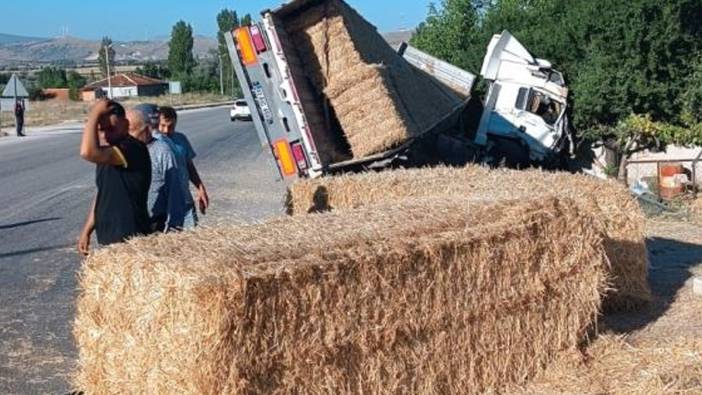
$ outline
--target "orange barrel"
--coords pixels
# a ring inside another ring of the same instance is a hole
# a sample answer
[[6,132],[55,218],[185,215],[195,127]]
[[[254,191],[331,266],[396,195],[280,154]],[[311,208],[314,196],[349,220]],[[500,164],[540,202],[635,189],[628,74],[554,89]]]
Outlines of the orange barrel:
[[685,174],[684,167],[679,164],[667,164],[660,167],[659,182],[660,198],[667,200],[671,200],[683,194],[684,190],[683,177],[678,177]]

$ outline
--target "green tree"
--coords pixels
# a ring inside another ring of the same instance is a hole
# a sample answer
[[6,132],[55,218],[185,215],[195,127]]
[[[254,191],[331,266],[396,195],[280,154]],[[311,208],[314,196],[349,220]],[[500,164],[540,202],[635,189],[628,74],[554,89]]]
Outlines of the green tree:
[[37,76],[37,83],[38,87],[42,89],[53,88],[67,88],[66,70],[52,67],[45,67],[40,70]]
[[84,87],[88,80],[76,71],[69,71],[66,76],[67,86],[69,89],[69,95],[71,99],[76,101],[80,100],[80,89]]
[[217,15],[218,33],[218,54],[219,58],[222,63],[222,80],[225,94],[233,97],[237,82],[235,77],[232,63],[230,58],[225,39],[225,34],[229,34],[236,27],[240,25],[236,11],[224,9]]
[[196,92],[219,93],[219,61],[217,57],[217,51],[213,49],[209,54],[210,55],[197,64],[189,75],[184,75],[182,79],[183,89],[184,92]]
[[174,25],[172,31],[169,46],[168,63],[170,72],[178,78],[185,76],[191,75],[196,63],[193,54],[193,50],[194,42],[192,26],[181,20]]
[[252,24],[252,18],[250,14],[247,14],[242,17],[239,23],[239,26],[248,26]]
[[697,123],[702,123],[702,56],[699,56],[694,63],[693,70],[686,82],[686,87],[681,99],[682,99],[683,113],[683,121],[688,124]]
[[483,51],[477,50],[482,44],[480,38],[478,5],[471,0],[443,0],[440,7],[430,4],[427,20],[418,26],[416,33],[411,40],[412,44],[425,51],[458,66],[471,70],[480,69],[481,55]]
[[114,48],[112,46],[113,43],[110,37],[105,36],[102,39],[98,54],[98,61],[101,73],[103,78],[107,78],[108,74],[108,65],[107,61],[109,56],[109,65],[110,73],[114,74],[115,54]]
[[[702,2],[698,0],[633,0],[625,2],[612,2],[608,0],[498,0],[483,2],[463,0],[444,0],[439,7],[431,6],[426,20],[420,25],[412,42],[420,48],[473,72],[478,71],[491,36],[507,29],[538,57],[550,60],[558,70],[563,71],[569,84],[573,124],[582,136],[595,140],[616,141],[623,157],[648,145],[690,140],[699,126],[702,107],[702,65],[699,55],[702,49],[702,29],[698,23],[702,18]],[[650,138],[650,133],[640,133],[640,128],[645,122],[632,122],[631,114],[640,114],[658,127],[648,129],[677,138]]]
[[170,73],[167,67],[159,63],[153,62],[147,62],[142,66],[137,68],[135,71],[138,74],[144,75],[153,78],[162,79],[166,79],[170,77]]

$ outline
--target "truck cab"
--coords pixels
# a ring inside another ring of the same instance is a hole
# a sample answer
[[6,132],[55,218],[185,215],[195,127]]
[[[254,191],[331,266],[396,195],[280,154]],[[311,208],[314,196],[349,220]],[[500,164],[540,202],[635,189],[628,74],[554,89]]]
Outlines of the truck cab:
[[490,84],[475,143],[483,145],[489,144],[491,139],[499,141],[510,140],[515,141],[522,145],[532,162],[543,162],[551,155],[557,153],[568,138],[568,120],[566,114],[568,91],[562,74],[552,68],[551,63],[545,60],[534,58],[525,47],[508,32],[504,32],[492,37],[481,70],[481,75]]

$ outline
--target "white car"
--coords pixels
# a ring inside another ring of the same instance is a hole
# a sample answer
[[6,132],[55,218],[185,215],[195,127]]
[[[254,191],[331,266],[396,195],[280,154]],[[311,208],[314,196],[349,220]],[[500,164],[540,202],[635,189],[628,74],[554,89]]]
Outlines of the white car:
[[244,100],[237,100],[234,104],[230,111],[230,118],[232,122],[239,120],[246,120],[251,121],[252,117],[251,112],[246,101]]

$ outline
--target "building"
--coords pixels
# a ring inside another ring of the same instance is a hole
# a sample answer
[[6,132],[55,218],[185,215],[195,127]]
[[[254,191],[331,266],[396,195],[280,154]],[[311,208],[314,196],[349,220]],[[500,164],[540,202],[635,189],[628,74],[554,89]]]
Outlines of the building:
[[[169,84],[168,82],[130,72],[124,73],[117,73],[110,78],[112,92],[111,97],[116,98],[125,98],[143,96],[158,96],[168,93],[169,89]],[[88,85],[81,89],[81,97],[83,101],[93,101],[101,97],[111,96],[108,93],[109,87],[108,79],[104,79]]]
[[47,88],[42,90],[42,95],[48,100],[54,100],[66,102],[70,100],[70,89],[66,88]]

